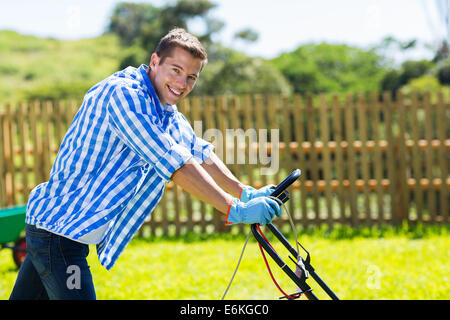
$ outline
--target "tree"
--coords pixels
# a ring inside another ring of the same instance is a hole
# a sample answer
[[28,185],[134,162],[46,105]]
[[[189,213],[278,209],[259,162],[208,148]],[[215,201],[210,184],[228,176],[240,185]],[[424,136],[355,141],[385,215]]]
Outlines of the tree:
[[[205,27],[200,35],[196,35],[206,48],[208,55],[208,63],[201,76],[192,94],[211,95],[231,93],[235,94],[254,93],[291,93],[291,87],[281,73],[269,62],[262,59],[252,58],[234,50],[226,48],[219,44],[212,41],[212,36],[223,28],[224,23],[214,18],[209,15],[210,10],[217,5],[208,0],[180,0],[160,8],[147,4],[119,3],[114,11],[108,31],[116,33],[125,47],[121,59],[120,68],[122,69],[130,65],[136,67],[143,63],[148,62],[152,53],[161,37],[174,27],[181,27],[189,31],[189,20],[196,18],[203,22]],[[250,41],[257,41],[258,34],[249,28],[241,31],[238,37]]]
[[405,61],[399,69],[392,69],[386,73],[381,81],[381,91],[391,91],[393,95],[398,90],[402,87],[408,84],[411,80],[416,79],[433,72],[434,64],[427,60],[421,60],[417,61]]
[[309,44],[303,45],[291,52],[282,54],[278,57],[272,60],[277,69],[286,77],[293,87],[294,91],[303,94],[309,92],[313,93],[328,92],[357,92],[378,91],[380,81],[384,74],[384,70],[380,67],[381,57],[372,50],[365,51],[365,50],[345,45],[337,45],[322,43],[320,44]]
[[211,44],[211,38],[213,34],[219,32],[222,28],[224,24],[220,20],[210,17],[209,13],[216,5],[208,0],[180,0],[160,8],[147,3],[132,3],[124,2],[117,4],[111,17],[107,32],[117,34],[121,43],[125,48],[122,54],[120,65],[120,69],[129,66],[139,66],[141,63],[149,61],[150,54],[154,51],[160,39],[174,27],[179,27],[188,29],[188,22],[192,19],[199,18],[204,22],[205,28],[204,32],[196,37],[206,45]]
[[217,5],[208,0],[179,0],[174,3],[158,8],[150,4],[142,3],[132,3],[124,2],[117,4],[111,17],[107,32],[111,32],[117,34],[120,39],[122,44],[126,46],[133,45],[137,45],[152,53],[161,38],[175,27],[187,28],[188,23],[191,19],[200,18],[206,26],[203,34],[197,35],[202,42],[210,42],[213,34],[219,31],[223,26],[222,22],[208,16],[209,11]]
[[442,61],[449,57],[450,51],[449,52],[450,36],[450,0],[435,0],[434,2],[427,0],[423,0],[422,3],[424,8],[425,16],[427,19],[430,29],[434,35],[437,43],[435,51],[436,53],[433,61],[436,62]]
[[246,28],[239,31],[234,34],[234,38],[248,42],[255,42],[258,40],[259,36],[257,32],[250,28]]
[[292,87],[282,74],[268,61],[258,58],[249,57],[242,53],[235,50],[224,47],[219,44],[213,44],[208,47],[209,62],[202,72],[197,84],[192,94],[195,95],[211,95],[234,94],[253,94],[257,93],[264,94],[273,94],[280,93],[288,95],[292,93]]
[[437,73],[437,77],[441,85],[450,85],[450,62],[448,58],[438,70]]
[[141,37],[143,30],[147,29],[160,30],[161,28],[159,18],[163,9],[152,6],[154,5],[141,3],[141,4],[125,2],[121,2],[116,5],[107,28],[107,33],[115,33],[119,38],[122,45],[127,46],[134,44]]

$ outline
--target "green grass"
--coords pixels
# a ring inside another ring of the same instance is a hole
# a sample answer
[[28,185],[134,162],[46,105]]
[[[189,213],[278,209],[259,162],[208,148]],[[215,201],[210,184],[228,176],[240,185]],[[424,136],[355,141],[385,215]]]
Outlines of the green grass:
[[[340,299],[393,299],[397,300],[450,299],[450,271],[448,267],[450,242],[448,227],[421,227],[412,229],[403,227],[399,229],[389,228],[380,229],[318,228],[313,232],[304,230],[299,240],[312,254],[312,263],[319,275],[336,293]],[[188,236],[183,238],[135,239],[129,245],[112,270],[107,271],[99,264],[93,245],[88,259],[92,270],[98,299],[220,299],[234,270],[245,239],[244,235],[213,235],[209,236]],[[252,236],[247,247],[241,264],[226,299],[277,299],[280,294],[269,277],[256,242]],[[17,275],[9,250],[1,250],[0,255],[0,299],[7,299]],[[295,292],[295,284],[270,260],[272,271],[283,289],[290,293]],[[285,248],[274,239],[273,244],[284,260],[289,262]],[[320,298],[328,298],[313,280],[309,279],[309,283]]]

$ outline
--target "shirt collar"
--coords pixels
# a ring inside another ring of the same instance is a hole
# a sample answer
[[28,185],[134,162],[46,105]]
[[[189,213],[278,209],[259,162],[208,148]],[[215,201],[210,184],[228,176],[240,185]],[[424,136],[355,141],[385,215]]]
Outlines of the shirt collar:
[[177,109],[176,105],[167,104],[163,105],[161,104],[160,100],[155,91],[147,72],[150,69],[148,65],[142,64],[139,68],[139,70],[141,74],[145,84],[147,88],[147,90],[151,97],[153,97],[156,103],[156,107],[158,111],[165,111],[171,113],[177,111]]

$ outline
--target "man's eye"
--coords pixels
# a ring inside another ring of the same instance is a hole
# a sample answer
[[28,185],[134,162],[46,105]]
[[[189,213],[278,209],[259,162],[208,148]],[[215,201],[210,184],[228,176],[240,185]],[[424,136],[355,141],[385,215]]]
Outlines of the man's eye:
[[181,71],[179,69],[175,68],[173,68],[173,72],[177,73],[177,74]]

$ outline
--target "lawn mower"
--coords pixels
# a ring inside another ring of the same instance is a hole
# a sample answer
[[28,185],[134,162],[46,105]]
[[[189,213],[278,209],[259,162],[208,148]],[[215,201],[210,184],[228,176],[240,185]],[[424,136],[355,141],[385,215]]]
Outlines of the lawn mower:
[[[279,230],[271,223],[265,225],[287,249],[294,257],[288,256],[296,267],[294,271],[282,260],[262,231],[260,224],[251,224],[251,231],[248,235],[235,270],[222,298],[223,301],[233,280],[238,268],[251,233],[257,239],[266,266],[273,281],[276,286],[283,295],[280,299],[285,299],[292,300],[300,298],[303,293],[309,300],[320,300],[312,291],[312,288],[306,282],[310,275],[328,295],[333,300],[340,300],[336,295],[318,275],[311,264],[311,258],[309,253],[300,243],[297,238],[295,227],[289,212],[287,212],[291,226],[295,235],[296,241],[296,248],[294,248]],[[277,264],[297,286],[297,292],[292,294],[288,294],[283,291],[276,281],[272,273],[264,252],[265,250]],[[301,171],[297,168],[285,179],[277,186],[269,197],[277,201],[283,206],[289,199],[289,194],[286,189],[300,177]],[[305,259],[300,255],[299,246],[305,251],[306,255]]]
[[[312,292],[312,288],[305,281],[311,276],[329,296],[332,300],[339,300],[335,293],[328,287],[324,281],[320,278],[311,264],[311,260],[309,252],[297,241],[297,249],[295,249],[278,229],[273,224],[269,223],[266,226],[294,257],[289,256],[290,260],[295,264],[296,270],[294,271],[290,268],[287,265],[277,253],[271,244],[262,232],[259,224],[255,224],[251,225],[251,231],[258,242],[265,262],[272,279],[277,287],[284,296],[280,298],[297,299],[303,294],[310,300],[319,300],[317,296]],[[264,253],[263,248],[298,287],[298,292],[291,294],[286,294],[279,286],[274,278]],[[270,196],[279,199],[283,204],[289,200],[289,194],[286,189],[301,176],[301,171],[297,168],[285,179],[278,185]],[[298,245],[305,251],[306,255],[304,260],[298,249]],[[294,232],[295,234],[295,227],[290,216],[289,217]]]
[[24,260],[27,253],[26,248],[26,242],[25,237],[22,237],[21,234],[25,227],[25,222],[26,206],[15,206],[15,207],[0,209],[0,249],[8,248],[12,250],[12,257],[18,269]]

